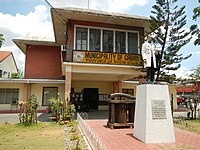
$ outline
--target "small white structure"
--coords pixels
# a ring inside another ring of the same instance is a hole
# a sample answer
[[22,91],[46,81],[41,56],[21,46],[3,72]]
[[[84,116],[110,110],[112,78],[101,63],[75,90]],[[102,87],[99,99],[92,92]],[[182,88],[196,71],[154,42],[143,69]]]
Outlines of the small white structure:
[[18,73],[18,69],[14,58],[12,52],[8,51],[0,51],[0,78],[11,78],[11,74],[14,73]]
[[173,122],[172,117],[170,103],[168,87],[167,85],[149,84],[145,84],[137,86],[136,103],[136,108],[134,124],[134,131],[133,136],[145,143],[174,143],[175,141]]

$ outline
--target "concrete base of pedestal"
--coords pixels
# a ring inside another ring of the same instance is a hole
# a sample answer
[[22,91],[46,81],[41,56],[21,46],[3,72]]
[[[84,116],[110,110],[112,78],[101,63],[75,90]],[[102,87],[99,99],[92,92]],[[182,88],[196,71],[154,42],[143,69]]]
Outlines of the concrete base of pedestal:
[[171,112],[170,102],[169,95],[168,87],[167,85],[147,84],[144,84],[137,86],[136,101],[136,107],[134,125],[134,131],[133,136],[145,143],[174,143],[175,141],[173,122]]

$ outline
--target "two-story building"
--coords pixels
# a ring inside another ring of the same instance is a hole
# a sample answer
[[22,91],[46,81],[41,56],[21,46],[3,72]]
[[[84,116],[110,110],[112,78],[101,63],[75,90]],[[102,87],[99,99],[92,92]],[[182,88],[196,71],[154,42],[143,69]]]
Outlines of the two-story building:
[[128,92],[134,95],[135,93],[135,87],[133,86],[125,87],[131,83],[121,82],[124,80],[130,79],[141,74],[140,69],[142,68],[140,50],[139,48],[143,41],[145,31],[148,31],[149,22],[149,18],[136,16],[98,11],[70,8],[66,8],[62,9],[51,9],[53,27],[55,36],[55,42],[41,41],[23,40],[15,39],[14,41],[18,46],[26,55],[25,72],[25,79],[44,80],[57,80],[65,80],[60,86],[53,84],[45,85],[47,84],[30,83],[26,85],[29,90],[29,95],[37,92],[36,96],[42,101],[42,105],[47,105],[49,96],[44,95],[56,96],[56,93],[59,92],[62,98],[69,98],[71,93],[75,93],[75,96],[79,97],[79,101],[86,103],[92,108],[96,109],[102,107],[98,105],[106,98],[106,95],[115,92]]
[[[108,94],[119,92],[129,93],[130,94],[135,95],[136,85],[140,82],[134,81],[126,81],[142,74],[141,70],[142,66],[140,51],[140,47],[143,42],[145,34],[148,29],[150,22],[149,18],[138,16],[93,10],[72,8],[60,8],[58,9],[51,9],[51,14],[55,38],[55,42],[49,41],[13,39],[15,43],[22,51],[26,55],[25,66],[25,78],[20,80],[15,81],[19,88],[19,100],[26,100],[32,94],[36,95],[41,105],[40,109],[44,109],[49,105],[48,98],[56,97],[58,92],[61,98],[66,99],[72,97],[75,103],[84,104],[88,104],[90,109],[106,109],[105,101]],[[13,81],[7,81],[7,82],[13,83]]]

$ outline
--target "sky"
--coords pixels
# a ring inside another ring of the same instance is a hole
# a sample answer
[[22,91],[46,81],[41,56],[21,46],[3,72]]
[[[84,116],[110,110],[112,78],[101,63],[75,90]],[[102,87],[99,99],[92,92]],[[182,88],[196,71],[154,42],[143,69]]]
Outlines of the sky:
[[[4,36],[5,40],[0,50],[8,51],[12,51],[13,53],[19,69],[22,71],[24,70],[25,56],[19,49],[12,41],[12,39],[39,39],[43,40],[54,41],[53,27],[52,25],[50,13],[50,7],[45,0],[0,0],[0,31]],[[51,5],[56,8],[63,7],[71,7],[88,8],[88,1],[89,3],[89,9],[94,9],[107,11],[112,12],[118,12],[149,17],[151,15],[152,7],[155,3],[155,0],[48,0]],[[197,67],[200,63],[200,46],[194,46],[194,37],[190,43],[180,49],[184,56],[191,54],[193,56],[186,60],[181,63],[181,68],[175,72],[178,77],[184,77],[191,73],[191,70]],[[189,28],[193,23],[200,25],[200,18],[195,23],[192,19],[193,11],[192,13],[193,8],[199,5],[198,0],[178,0],[177,5],[180,7],[186,4],[186,9],[185,9],[187,17],[187,23],[186,28]]]

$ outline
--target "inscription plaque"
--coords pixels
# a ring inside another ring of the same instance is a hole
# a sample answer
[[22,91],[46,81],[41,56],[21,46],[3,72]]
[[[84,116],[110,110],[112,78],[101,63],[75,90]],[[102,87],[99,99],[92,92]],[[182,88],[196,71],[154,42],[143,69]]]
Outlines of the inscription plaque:
[[152,119],[167,119],[166,114],[166,104],[165,100],[160,100],[152,99],[151,104],[152,102]]

